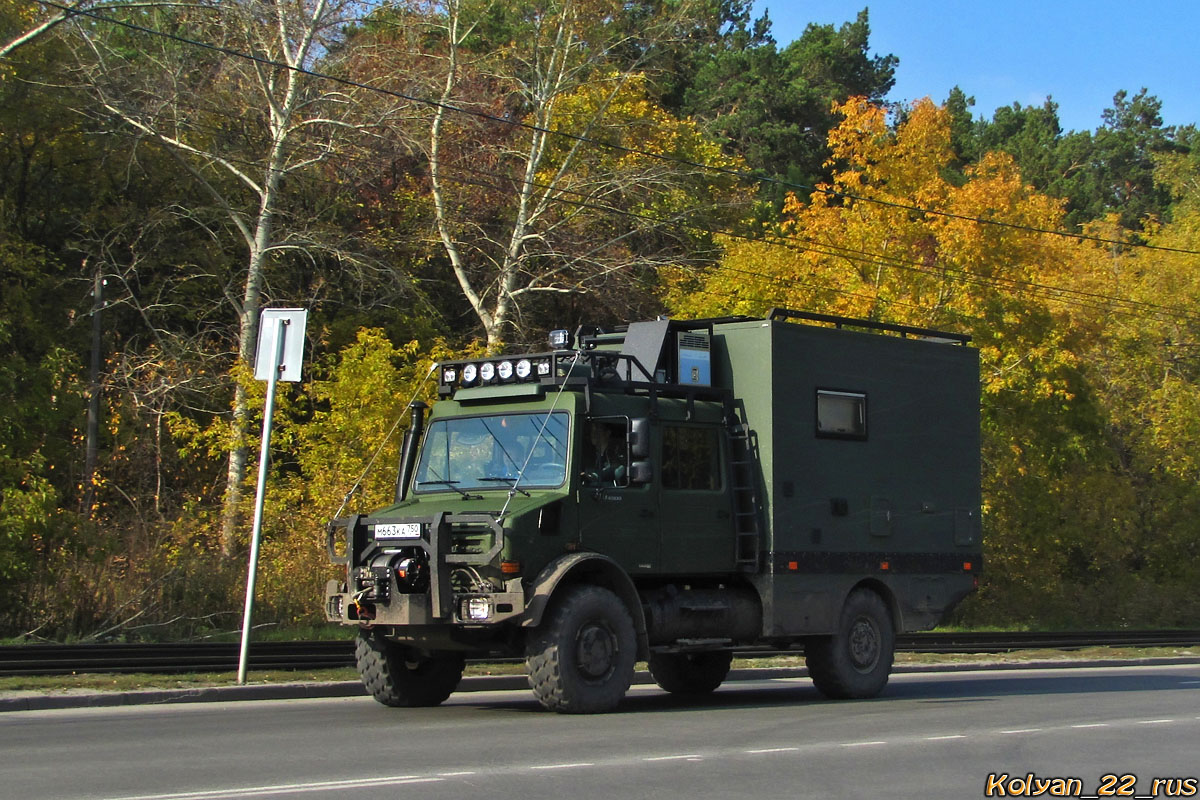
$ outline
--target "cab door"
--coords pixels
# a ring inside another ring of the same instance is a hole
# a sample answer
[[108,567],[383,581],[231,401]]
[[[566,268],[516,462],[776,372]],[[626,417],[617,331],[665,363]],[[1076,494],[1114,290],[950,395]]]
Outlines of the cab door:
[[635,485],[630,481],[630,419],[623,416],[589,418],[582,433],[577,480],[580,540],[582,547],[611,557],[631,575],[658,573],[661,569],[661,549],[659,535],[659,491],[657,480]]

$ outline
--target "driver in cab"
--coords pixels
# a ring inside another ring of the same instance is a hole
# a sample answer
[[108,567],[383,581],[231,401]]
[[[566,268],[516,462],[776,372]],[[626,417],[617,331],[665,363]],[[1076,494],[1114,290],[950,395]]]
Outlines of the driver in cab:
[[626,485],[627,467],[625,463],[624,426],[605,422],[592,422],[590,426],[587,447],[584,454],[583,485],[591,487],[613,487]]

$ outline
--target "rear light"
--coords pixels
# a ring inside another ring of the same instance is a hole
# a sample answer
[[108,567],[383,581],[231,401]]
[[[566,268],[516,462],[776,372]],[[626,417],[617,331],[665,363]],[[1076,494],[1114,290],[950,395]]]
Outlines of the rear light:
[[518,561],[502,561],[500,566],[502,574],[507,575],[519,575],[521,572],[521,563]]

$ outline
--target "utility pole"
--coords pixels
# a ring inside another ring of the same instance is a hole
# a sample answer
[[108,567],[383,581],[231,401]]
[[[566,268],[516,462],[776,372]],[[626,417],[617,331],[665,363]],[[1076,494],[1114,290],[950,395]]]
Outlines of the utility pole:
[[91,519],[95,502],[95,475],[98,447],[100,403],[100,374],[102,331],[101,320],[101,312],[104,307],[103,289],[106,284],[101,268],[97,267],[94,278],[92,320],[91,354],[89,376],[89,395],[87,412],[84,473],[82,481],[83,494],[81,512]]

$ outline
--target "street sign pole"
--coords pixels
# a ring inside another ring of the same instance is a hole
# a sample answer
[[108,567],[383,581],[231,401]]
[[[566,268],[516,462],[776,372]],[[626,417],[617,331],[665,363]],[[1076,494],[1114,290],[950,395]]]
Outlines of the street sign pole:
[[[248,652],[265,495],[266,482],[276,389],[278,380],[299,381],[300,367],[307,312],[299,309],[269,309],[264,311],[260,320],[258,350],[256,362],[256,378],[266,378],[267,383],[256,492],[240,649],[237,684],[246,684]],[[269,359],[264,359],[264,350],[269,351]]]

